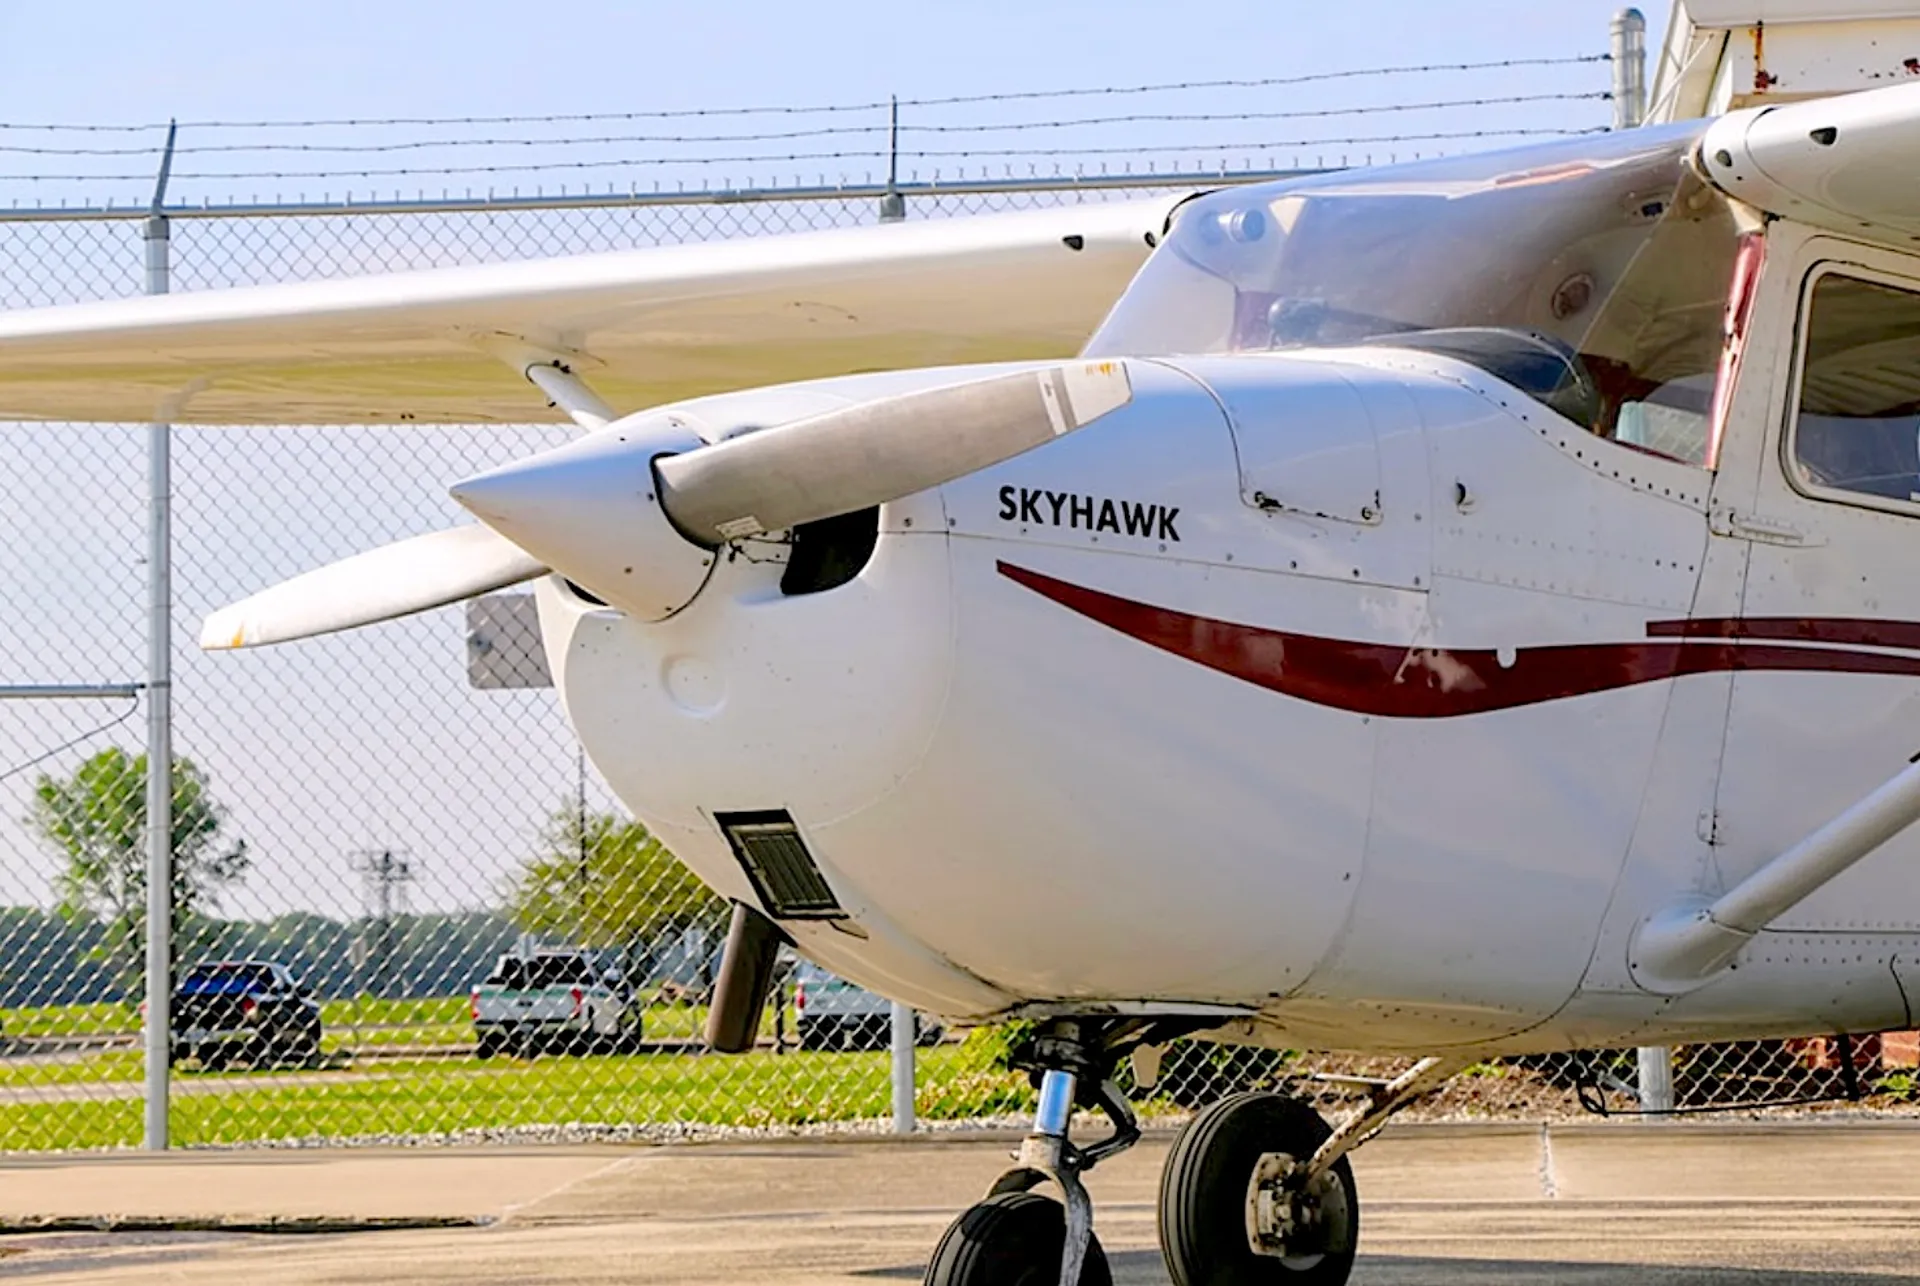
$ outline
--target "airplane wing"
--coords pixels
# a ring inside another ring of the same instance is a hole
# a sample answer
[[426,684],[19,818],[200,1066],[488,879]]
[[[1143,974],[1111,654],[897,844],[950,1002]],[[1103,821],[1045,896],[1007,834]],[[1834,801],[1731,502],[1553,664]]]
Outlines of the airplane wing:
[[1705,133],[1700,149],[1709,178],[1726,192],[1766,212],[1910,252],[1920,234],[1920,84],[1909,83],[1845,95],[1734,112],[1717,120]]
[[1120,295],[1185,193],[1156,198],[949,220],[932,220],[542,260],[139,298],[0,313],[0,420],[299,424],[564,421],[500,354],[530,352],[559,358],[620,413],[707,393],[859,371],[1072,355]]

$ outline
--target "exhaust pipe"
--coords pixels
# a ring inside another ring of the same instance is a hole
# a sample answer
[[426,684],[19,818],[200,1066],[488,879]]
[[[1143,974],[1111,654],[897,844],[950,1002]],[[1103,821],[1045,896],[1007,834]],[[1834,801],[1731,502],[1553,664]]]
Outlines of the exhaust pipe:
[[774,922],[753,908],[736,902],[705,1030],[706,1044],[719,1053],[743,1053],[753,1048],[769,994],[779,946],[790,941]]

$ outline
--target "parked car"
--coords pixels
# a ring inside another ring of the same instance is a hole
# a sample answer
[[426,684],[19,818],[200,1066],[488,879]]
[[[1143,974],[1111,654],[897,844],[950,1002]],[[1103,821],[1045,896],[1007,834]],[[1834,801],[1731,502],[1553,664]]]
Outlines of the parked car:
[[206,1067],[220,1066],[238,1059],[253,1065],[286,1062],[314,1065],[320,1061],[323,1029],[320,1005],[283,964],[269,960],[205,961],[186,969],[175,985],[171,1001],[171,1059],[176,1062],[190,1059]]
[[489,976],[470,993],[477,1057],[486,1058],[508,1051],[531,1053],[539,1049],[560,1049],[570,1052],[634,1049],[642,1039],[642,1016],[633,992],[617,972],[602,968],[591,951],[560,949],[501,956]]
[[[797,1034],[801,1050],[877,1050],[891,1047],[891,1001],[833,974],[809,961],[798,959],[792,972]],[[941,1024],[925,1015],[916,1014],[916,1043],[924,1047],[936,1044],[945,1036]]]

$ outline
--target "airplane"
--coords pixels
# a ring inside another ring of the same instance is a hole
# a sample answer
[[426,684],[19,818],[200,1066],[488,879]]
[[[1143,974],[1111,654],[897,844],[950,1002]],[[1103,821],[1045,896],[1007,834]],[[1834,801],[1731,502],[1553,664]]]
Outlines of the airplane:
[[[1281,1093],[1242,1093],[1202,1109],[1174,1143],[1159,1194],[1162,1253],[1177,1286],[1348,1280],[1359,1242],[1352,1150],[1463,1066],[1495,1055],[1910,1028],[1920,987],[1920,585],[1907,550],[1920,510],[1920,84],[1486,153],[1125,203],[543,261],[105,302],[0,314],[0,418],[235,423],[575,421],[571,443],[451,484],[476,524],[413,538],[301,576],[211,615],[202,646],[245,649],[373,623],[531,580],[556,688],[587,752],[619,798],[735,909],[709,1042],[746,1049],[782,944],[858,984],[956,1022],[1026,1019],[1039,1107],[1016,1164],[946,1230],[925,1276],[934,1286],[1111,1281],[1081,1175],[1140,1137],[1117,1070],[1148,1086],[1170,1039],[1419,1056],[1337,1124]],[[1076,1108],[1108,1118],[1103,1138],[1074,1138]]]

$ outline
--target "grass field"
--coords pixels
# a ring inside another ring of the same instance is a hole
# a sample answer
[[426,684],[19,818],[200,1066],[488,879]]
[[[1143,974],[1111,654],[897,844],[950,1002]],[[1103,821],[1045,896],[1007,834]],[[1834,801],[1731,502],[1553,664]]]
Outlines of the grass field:
[[0,1032],[11,1038],[29,1038],[107,1036],[135,1033],[140,1029],[140,1016],[136,1006],[116,1003],[96,1003],[80,1005],[0,1008]]
[[[493,1061],[464,1058],[370,1064],[346,1070],[294,1074],[297,1085],[272,1072],[185,1076],[172,1104],[172,1135],[177,1145],[237,1143],[255,1140],[432,1133],[535,1125],[684,1123],[741,1126],[787,1126],[885,1116],[891,1110],[887,1053],[765,1053],[734,1056],[679,1054]],[[131,1097],[102,1101],[31,1101],[0,1104],[0,1150],[133,1146],[141,1139],[142,1104]],[[920,1051],[920,1113],[935,1120],[1031,1110],[1032,1094],[1024,1078],[984,1068],[979,1049],[958,1045]],[[138,1054],[101,1055],[120,1081],[138,1080]],[[39,1066],[40,1073],[61,1073],[69,1064]]]

